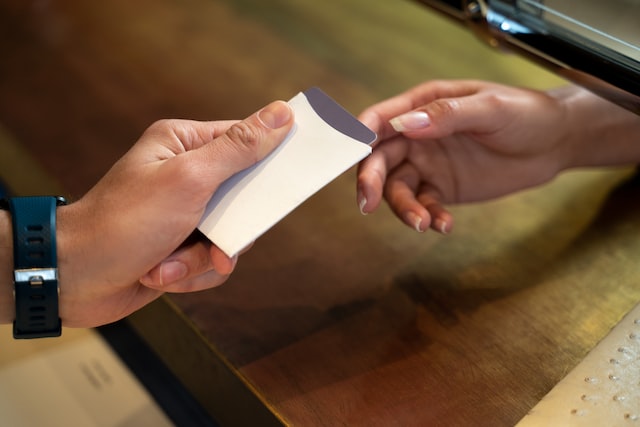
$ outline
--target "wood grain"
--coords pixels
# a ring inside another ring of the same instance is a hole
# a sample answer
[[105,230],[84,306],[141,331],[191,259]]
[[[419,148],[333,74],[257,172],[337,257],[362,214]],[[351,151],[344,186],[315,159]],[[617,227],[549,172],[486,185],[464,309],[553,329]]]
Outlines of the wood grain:
[[[347,172],[267,233],[242,259],[226,285],[203,293],[168,296],[131,317],[131,322],[213,416],[226,425],[393,425],[510,426],[524,416],[608,331],[640,299],[639,274],[640,189],[631,169],[571,172],[544,187],[492,202],[454,207],[458,229],[450,236],[416,233],[402,226],[387,209],[362,218],[355,203],[354,170]],[[273,99],[286,99],[309,86],[320,86],[355,114],[366,106],[429,78],[478,78],[544,89],[563,81],[518,58],[488,50],[469,33],[412,2],[276,0],[270,2],[193,0],[83,2],[79,0],[30,2],[0,1],[0,123],[73,197],[84,193],[154,120],[166,117],[201,119],[242,118]]]

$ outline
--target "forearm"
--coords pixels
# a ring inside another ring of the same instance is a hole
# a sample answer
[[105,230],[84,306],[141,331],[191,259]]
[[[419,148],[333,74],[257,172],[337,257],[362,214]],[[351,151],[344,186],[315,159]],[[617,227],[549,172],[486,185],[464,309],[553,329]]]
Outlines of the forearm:
[[13,321],[15,310],[13,295],[13,255],[12,232],[10,216],[8,212],[0,209],[0,323],[9,323]]
[[640,163],[640,116],[624,109],[579,87],[569,86],[550,92],[553,96],[560,100],[567,112],[568,119],[561,134],[565,141],[561,141],[567,148],[566,154],[565,169],[581,167],[629,165]]

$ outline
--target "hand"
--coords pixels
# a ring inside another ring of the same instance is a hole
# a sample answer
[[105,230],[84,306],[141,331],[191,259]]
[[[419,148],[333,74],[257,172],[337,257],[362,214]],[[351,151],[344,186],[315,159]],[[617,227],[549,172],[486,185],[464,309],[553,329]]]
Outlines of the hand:
[[568,114],[564,103],[552,95],[543,92],[509,87],[480,81],[432,81],[366,109],[360,116],[361,121],[378,133],[379,138],[372,154],[360,164],[358,175],[358,203],[363,213],[370,213],[378,207],[383,196],[397,216],[409,226],[419,231],[431,228],[443,233],[451,231],[454,219],[442,204],[470,202],[493,198],[548,181],[567,165],[568,147],[562,143],[567,133]]
[[65,326],[90,327],[118,320],[143,306],[165,292],[185,292],[201,290],[221,284],[233,270],[236,262],[194,231],[211,196],[222,182],[235,173],[252,165],[266,156],[285,138],[293,123],[293,113],[285,102],[277,101],[241,122],[200,122],[180,120],[165,120],[153,124],[140,139],[87,194],[75,203],[58,209],[58,253],[61,288],[60,299],[60,315]]

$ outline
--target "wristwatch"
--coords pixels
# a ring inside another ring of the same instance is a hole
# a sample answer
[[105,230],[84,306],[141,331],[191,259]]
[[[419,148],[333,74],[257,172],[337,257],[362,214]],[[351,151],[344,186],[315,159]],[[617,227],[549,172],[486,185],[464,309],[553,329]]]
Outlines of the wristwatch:
[[58,302],[59,293],[56,242],[56,207],[67,203],[63,197],[55,196],[32,196],[4,199],[0,204],[0,208],[8,209],[12,215],[13,233],[15,318],[13,330],[14,338],[20,339],[27,338],[56,337],[61,335],[61,321],[59,317]]

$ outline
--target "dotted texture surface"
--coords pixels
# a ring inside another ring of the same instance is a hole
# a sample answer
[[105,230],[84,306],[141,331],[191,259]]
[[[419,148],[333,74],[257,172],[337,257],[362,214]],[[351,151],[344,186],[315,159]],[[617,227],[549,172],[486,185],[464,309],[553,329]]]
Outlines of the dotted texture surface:
[[593,349],[581,363],[577,366],[560,382],[518,423],[516,427],[547,426],[617,426],[640,425],[640,305],[638,305]]

